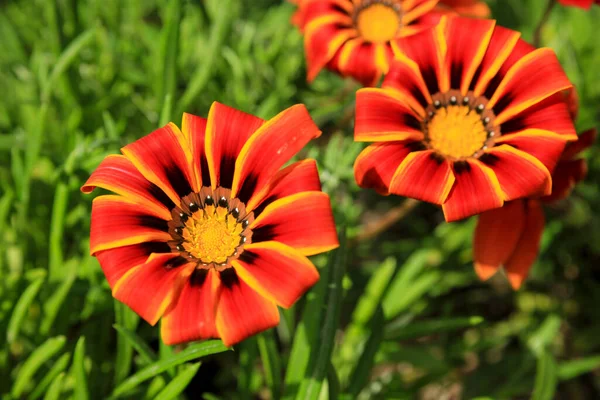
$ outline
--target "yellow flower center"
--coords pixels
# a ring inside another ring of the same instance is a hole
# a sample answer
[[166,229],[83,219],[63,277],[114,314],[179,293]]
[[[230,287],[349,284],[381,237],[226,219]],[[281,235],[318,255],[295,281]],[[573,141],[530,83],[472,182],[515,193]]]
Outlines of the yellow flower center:
[[428,118],[424,121],[423,126],[427,145],[441,155],[454,160],[458,160],[473,157],[479,157],[486,148],[493,145],[493,138],[500,132],[493,124],[494,115],[492,111],[485,108],[485,99],[474,99],[468,95],[462,97],[458,91],[453,91],[444,95],[438,94],[433,97],[433,104],[428,107]]
[[243,250],[244,244],[250,243],[252,232],[247,228],[253,220],[253,213],[246,214],[245,205],[237,199],[230,199],[231,190],[220,188],[214,190],[204,186],[199,193],[193,193],[182,198],[180,207],[175,207],[172,211],[172,220],[168,222],[170,234],[174,239],[168,242],[172,250],[193,261],[197,262],[199,268],[214,268],[221,270],[230,267],[230,261],[238,257]]
[[377,2],[367,5],[358,10],[355,19],[356,26],[363,39],[370,42],[380,43],[389,41],[396,36],[400,28],[401,21],[399,11],[394,6],[382,3]]

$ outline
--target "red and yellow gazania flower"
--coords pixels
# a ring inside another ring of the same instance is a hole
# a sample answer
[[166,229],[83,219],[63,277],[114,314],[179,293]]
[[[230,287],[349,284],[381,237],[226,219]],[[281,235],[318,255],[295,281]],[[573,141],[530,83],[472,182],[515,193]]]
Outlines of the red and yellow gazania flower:
[[589,10],[593,4],[595,4],[600,5],[600,0],[558,0],[562,5],[567,6],[572,6],[584,9]]
[[126,304],[153,326],[162,316],[161,335],[165,343],[172,344],[213,337],[220,337],[226,345],[232,345],[249,336],[279,324],[278,306],[289,307],[319,279],[319,273],[306,256],[327,251],[339,246],[328,196],[322,193],[315,160],[305,160],[280,168],[306,144],[321,134],[303,105],[293,106],[267,121],[214,102],[207,119],[184,113],[181,130],[171,123],[124,147],[121,155],[111,155],[105,158],[81,189],[87,194],[97,187],[112,191],[116,195],[102,195],[93,201],[91,225],[91,254],[98,258],[115,298]]
[[[436,25],[442,15],[452,11],[455,6],[464,11],[476,12],[475,8],[478,1],[446,1],[443,7],[438,7],[438,0],[298,0],[298,12],[291,19],[304,32],[304,43],[308,70],[307,79],[311,82],[324,67],[346,76],[352,77],[366,86],[374,86],[382,75],[387,73],[393,55],[390,43],[395,38],[411,35]],[[484,3],[479,8],[486,7]]]
[[564,199],[569,195],[576,183],[584,179],[587,172],[587,166],[585,160],[578,157],[579,153],[590,146],[595,139],[596,130],[590,130],[583,133],[576,142],[568,144],[553,174],[553,189],[551,195],[536,199],[525,199],[508,202],[501,208],[485,212],[479,216],[474,235],[474,263],[476,272],[483,281],[491,277],[503,266],[511,285],[515,290],[520,288],[538,254],[541,238],[545,224],[545,220],[542,205],[551,203]]
[[502,206],[506,202],[540,193],[549,195],[551,188],[551,173],[567,141],[577,138],[567,105],[553,94],[572,87],[552,50],[536,49],[520,39],[520,33],[496,25],[495,21],[455,17],[442,20],[437,27],[394,42],[396,57],[381,88],[365,88],[357,91],[355,130],[355,141],[374,142],[359,155],[355,164],[355,178],[361,187],[376,189],[379,193],[401,195],[441,205],[447,221],[454,221]]

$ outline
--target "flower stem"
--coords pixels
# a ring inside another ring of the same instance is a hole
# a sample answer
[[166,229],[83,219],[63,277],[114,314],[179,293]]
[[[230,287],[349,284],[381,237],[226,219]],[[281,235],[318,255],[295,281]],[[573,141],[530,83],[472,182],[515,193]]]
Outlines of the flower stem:
[[365,241],[375,237],[395,224],[409,214],[419,203],[419,201],[411,198],[408,198],[400,205],[391,209],[380,218],[373,222],[365,225],[361,233],[360,233],[351,241],[355,243]]
[[543,15],[535,29],[533,37],[533,44],[536,48],[540,46],[541,42],[541,32],[544,26],[548,21],[552,10],[556,4],[556,0],[549,0],[546,8]]

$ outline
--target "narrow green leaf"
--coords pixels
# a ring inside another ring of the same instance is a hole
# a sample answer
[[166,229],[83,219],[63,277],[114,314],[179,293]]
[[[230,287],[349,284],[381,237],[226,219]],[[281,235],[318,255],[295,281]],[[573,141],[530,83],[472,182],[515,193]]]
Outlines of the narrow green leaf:
[[115,398],[133,389],[143,382],[171,368],[191,360],[201,357],[222,352],[228,350],[219,339],[193,344],[184,350],[166,359],[155,362],[139,371],[127,379],[114,390],[112,396]]
[[555,394],[557,385],[557,367],[553,356],[545,350],[538,358],[534,389],[532,397],[532,400],[552,400]]
[[63,336],[56,337],[47,339],[43,344],[33,351],[29,357],[24,362],[16,378],[11,392],[14,397],[20,397],[25,391],[28,385],[32,383],[34,375],[43,364],[48,361],[63,348],[66,342],[66,338]]
[[383,339],[383,329],[381,329],[384,319],[383,311],[380,307],[373,317],[370,324],[370,335],[367,341],[349,381],[348,392],[351,394],[352,398],[356,398],[368,381],[370,376],[371,370],[374,364],[376,354]]
[[20,330],[23,321],[29,308],[40,290],[46,278],[44,273],[44,275],[34,280],[23,292],[15,306],[8,324],[7,333],[7,340],[10,344],[16,339]]
[[87,400],[89,397],[89,393],[87,383],[87,378],[84,365],[85,357],[85,337],[81,336],[79,339],[75,347],[74,358],[73,356],[72,373],[75,381],[74,390],[74,398],[81,400]]
[[118,324],[114,324],[113,326],[121,336],[125,338],[133,347],[138,353],[142,359],[145,364],[150,364],[154,362],[158,359],[157,355],[154,352],[138,335],[124,327]]
[[201,364],[200,361],[196,363],[185,366],[179,374],[175,376],[156,397],[156,399],[164,400],[168,400],[176,398],[180,394],[182,393],[196,374]]
[[309,375],[302,381],[296,399],[318,399],[326,375],[334,345],[335,335],[338,327],[343,295],[342,280],[345,272],[347,251],[346,248],[346,237],[345,228],[342,228],[340,235],[340,246],[332,255],[332,262],[329,267],[332,270],[328,284],[327,298],[325,303],[326,307],[322,323],[318,328],[320,335],[318,335],[318,340],[312,343],[312,357],[315,361],[311,364]]
[[54,379],[52,383],[49,387],[44,397],[44,400],[57,400],[61,397],[60,396],[62,390],[64,377],[66,373],[62,372]]
[[281,362],[279,352],[276,345],[273,330],[264,332],[257,337],[258,346],[265,374],[265,379],[271,391],[271,399],[279,399],[281,394],[280,390],[281,388]]
[[160,109],[162,110],[160,126],[166,124],[171,116],[171,108],[172,100],[175,96],[176,78],[176,70],[179,42],[179,34],[181,18],[181,0],[172,0],[167,3],[165,23],[162,27],[159,60],[161,60],[161,66],[157,80],[157,97],[162,103]]
[[329,400],[339,399],[340,395],[340,384],[336,370],[334,366],[330,362],[327,373],[328,390]]
[[65,371],[68,366],[71,357],[71,353],[65,353],[56,361],[50,370],[38,384],[29,396],[29,399],[34,400],[42,396],[46,391],[58,375]]
[[[131,368],[133,352],[134,349],[132,343],[124,335],[120,334],[117,337],[117,348],[115,364],[115,385],[120,384],[129,374]],[[114,300],[115,319],[117,323],[125,327],[129,330],[135,331],[139,320],[139,317],[125,305],[117,300]]]
[[386,340],[404,340],[416,338],[433,334],[457,330],[479,325],[485,321],[481,316],[471,316],[473,317],[439,319],[428,321],[422,321],[412,322],[407,325],[403,323],[396,326],[392,323],[387,325],[384,330]]
[[554,339],[560,328],[561,322],[561,318],[556,315],[549,315],[544,321],[538,330],[532,334],[527,343],[532,352],[538,356],[543,353],[547,347],[552,341]]
[[561,381],[565,380],[569,380],[581,375],[600,369],[600,355],[596,355],[580,359],[566,361],[559,364],[558,369],[558,377]]
[[59,286],[48,299],[44,302],[43,307],[44,313],[42,321],[40,325],[40,333],[43,335],[48,335],[63,304],[66,299],[77,276],[77,260],[68,260],[70,261],[61,266],[67,271],[67,275]]
[[60,279],[63,272],[64,256],[63,252],[64,232],[65,216],[68,205],[68,187],[67,183],[63,181],[59,181],[56,187],[54,197],[50,227],[49,244],[49,280],[52,281]]

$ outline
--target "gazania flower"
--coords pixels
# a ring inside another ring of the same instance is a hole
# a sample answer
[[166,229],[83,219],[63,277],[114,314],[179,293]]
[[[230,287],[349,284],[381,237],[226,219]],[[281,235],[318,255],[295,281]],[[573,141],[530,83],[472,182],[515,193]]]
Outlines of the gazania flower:
[[357,91],[355,131],[355,141],[374,142],[359,155],[355,164],[355,177],[361,187],[376,189],[379,193],[401,195],[441,205],[447,221],[454,221],[501,206],[506,202],[540,193],[550,194],[552,171],[567,141],[577,139],[567,105],[553,94],[572,87],[552,50],[536,49],[519,39],[520,33],[494,25],[496,21],[456,17],[442,20],[437,27],[394,42],[396,57],[381,88],[367,88]]
[[443,10],[446,9],[450,9],[462,16],[485,18],[489,17],[491,14],[490,8],[488,6],[485,2],[478,0],[440,0],[438,7]]
[[563,199],[567,197],[576,183],[585,178],[587,167],[585,160],[577,157],[579,153],[590,146],[595,139],[596,130],[589,130],[582,134],[577,142],[567,145],[562,157],[553,175],[554,186],[551,195],[536,199],[527,199],[508,202],[501,208],[485,212],[479,216],[474,235],[474,254],[476,274],[483,280],[488,279],[496,273],[502,264],[513,289],[518,289],[526,278],[532,265],[537,257],[545,222],[542,205],[552,203]]
[[593,4],[595,4],[600,5],[600,0],[558,0],[562,5],[567,6],[572,6],[584,9],[589,10]]
[[383,74],[387,73],[393,55],[390,43],[395,38],[411,35],[436,25],[442,15],[452,10],[455,5],[464,10],[474,13],[477,1],[447,1],[443,8],[436,8],[438,0],[298,0],[298,11],[292,18],[293,22],[298,25],[304,34],[304,43],[308,69],[307,80],[312,81],[324,67],[343,75],[352,77],[366,86],[373,86]]
[[306,256],[330,250],[339,246],[328,196],[321,191],[315,160],[300,161],[281,169],[283,165],[309,141],[321,135],[303,105],[294,106],[267,121],[214,102],[207,119],[184,113],[181,131],[173,122],[124,147],[121,155],[110,155],[102,162],[81,189],[87,194],[97,186],[115,193],[98,197],[93,201],[91,227],[91,254],[98,258],[115,298],[125,303],[149,323],[154,325],[162,316],[161,333],[164,343],[171,344],[219,336],[227,346],[254,334],[277,325],[279,321],[277,305],[289,307],[318,280],[318,272]]

